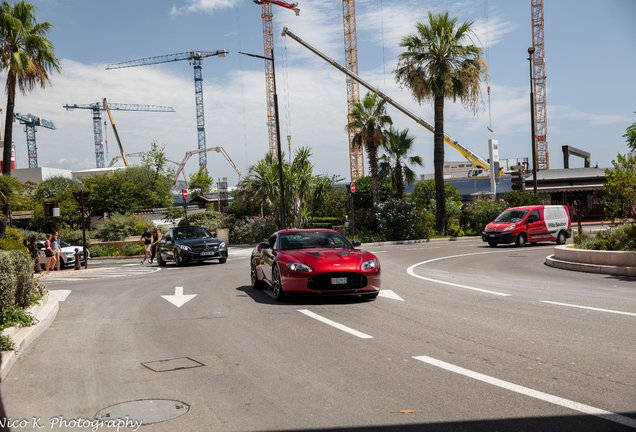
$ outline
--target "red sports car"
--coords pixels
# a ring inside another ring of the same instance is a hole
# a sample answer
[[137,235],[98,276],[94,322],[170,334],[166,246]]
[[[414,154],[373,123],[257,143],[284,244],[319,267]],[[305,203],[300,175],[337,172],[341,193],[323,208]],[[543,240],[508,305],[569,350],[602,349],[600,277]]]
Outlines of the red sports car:
[[281,301],[284,296],[303,295],[329,296],[336,295],[354,295],[369,299],[375,299],[379,294],[381,283],[381,274],[380,263],[377,257],[366,251],[354,249],[354,246],[360,246],[360,242],[356,240],[353,245],[337,231],[322,229],[304,229],[302,230],[282,230],[273,234],[268,241],[261,242],[254,250],[251,257],[251,281],[254,288],[270,286],[276,300]]

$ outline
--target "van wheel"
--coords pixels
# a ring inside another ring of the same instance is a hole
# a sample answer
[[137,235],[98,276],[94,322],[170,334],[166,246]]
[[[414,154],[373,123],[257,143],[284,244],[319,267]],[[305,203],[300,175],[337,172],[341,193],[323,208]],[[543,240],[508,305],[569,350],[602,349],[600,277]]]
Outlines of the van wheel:
[[498,243],[494,242],[488,242],[489,246],[492,247],[497,247]]
[[519,247],[525,247],[527,240],[526,234],[522,233],[520,234],[519,234],[516,240],[516,246]]
[[564,231],[560,231],[559,233],[556,241],[557,245],[561,245],[565,244],[567,238],[565,233]]

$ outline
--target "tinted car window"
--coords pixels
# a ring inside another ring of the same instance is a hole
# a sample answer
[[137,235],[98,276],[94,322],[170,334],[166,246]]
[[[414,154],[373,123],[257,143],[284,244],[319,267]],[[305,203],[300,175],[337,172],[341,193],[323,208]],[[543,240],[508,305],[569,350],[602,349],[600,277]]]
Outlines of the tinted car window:
[[196,227],[198,228],[193,228],[189,229],[185,228],[181,229],[175,231],[175,240],[192,239],[209,239],[214,238],[212,234],[204,228],[200,227]]
[[339,233],[325,232],[304,232],[300,233],[286,233],[280,235],[280,250],[312,248],[353,248],[349,242]]
[[507,210],[498,217],[494,222],[501,223],[513,223],[520,222],[524,219],[528,212],[528,210]]
[[534,223],[539,221],[540,219],[538,210],[534,210],[528,217],[527,223]]

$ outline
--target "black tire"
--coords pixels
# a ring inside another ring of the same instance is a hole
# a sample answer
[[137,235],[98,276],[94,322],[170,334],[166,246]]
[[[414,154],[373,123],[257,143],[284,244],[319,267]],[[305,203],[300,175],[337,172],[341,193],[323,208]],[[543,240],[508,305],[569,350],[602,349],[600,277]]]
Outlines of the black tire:
[[61,257],[60,260],[60,270],[64,270],[66,267],[66,265],[63,259]]
[[520,233],[517,238],[516,241],[516,246],[519,247],[525,247],[527,242],[527,238],[525,233]]
[[227,258],[220,258],[219,261],[219,263],[223,264],[224,263],[227,261]]
[[179,256],[178,250],[174,252],[175,264],[178,268],[179,267],[183,266],[183,264]]
[[498,243],[494,242],[488,242],[488,245],[491,247],[497,247]]
[[558,234],[557,239],[556,241],[557,245],[562,245],[566,243],[567,237],[564,231],[560,231]]
[[157,250],[157,264],[162,267],[166,265],[166,262],[163,260],[162,255],[160,250]]
[[252,257],[251,262],[250,268],[251,278],[251,282],[253,289],[261,289],[263,286],[263,282],[258,279],[258,275],[255,263],[255,261]]
[[278,268],[275,264],[272,270],[272,292],[276,301],[282,302],[285,296],[282,287],[282,282],[280,277],[280,273]]

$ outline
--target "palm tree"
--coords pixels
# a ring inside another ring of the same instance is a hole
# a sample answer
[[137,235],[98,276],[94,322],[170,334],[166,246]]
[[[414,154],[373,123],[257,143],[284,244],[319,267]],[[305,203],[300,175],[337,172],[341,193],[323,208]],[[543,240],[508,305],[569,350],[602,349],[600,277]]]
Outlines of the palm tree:
[[[7,99],[3,154],[4,166],[4,174],[9,176],[11,172],[10,160],[11,155],[12,130],[15,102],[16,86],[24,96],[38,85],[43,88],[50,84],[49,73],[54,70],[60,73],[61,69],[60,61],[54,54],[53,44],[46,36],[54,26],[48,22],[37,23],[35,16],[36,7],[24,1],[17,1],[13,6],[4,0],[0,6],[0,68],[7,76],[6,85]],[[10,209],[10,204],[3,206],[3,215],[8,216]],[[0,232],[4,233],[6,221],[0,223]]]
[[382,146],[386,153],[379,157],[380,165],[380,176],[384,178],[390,176],[393,188],[397,193],[397,198],[402,200],[404,191],[404,181],[411,186],[417,179],[417,175],[408,165],[424,167],[423,159],[419,156],[408,157],[413,150],[414,137],[409,135],[409,130],[405,129],[400,132],[392,127],[384,132],[384,139]]
[[424,101],[432,101],[434,108],[434,158],[436,201],[436,231],[442,234],[445,232],[445,193],[443,175],[444,153],[444,101],[448,98],[454,101],[459,98],[464,106],[476,113],[480,96],[480,83],[482,75],[486,74],[487,65],[479,55],[483,51],[472,43],[472,36],[476,36],[472,28],[473,22],[469,20],[457,26],[457,18],[450,18],[447,11],[441,14],[428,13],[428,23],[416,22],[416,33],[403,37],[399,45],[407,50],[400,54],[396,74],[396,81],[410,90],[415,100],[420,104]]
[[391,117],[386,114],[386,101],[382,99],[375,93],[368,92],[363,99],[362,103],[356,102],[352,103],[352,110],[348,117],[350,121],[346,128],[348,130],[354,129],[358,131],[352,141],[352,145],[358,147],[363,145],[367,152],[367,158],[370,170],[372,181],[372,193],[374,203],[378,203],[380,199],[379,176],[378,172],[377,149],[381,145],[383,138],[383,131],[386,125],[392,125]]

